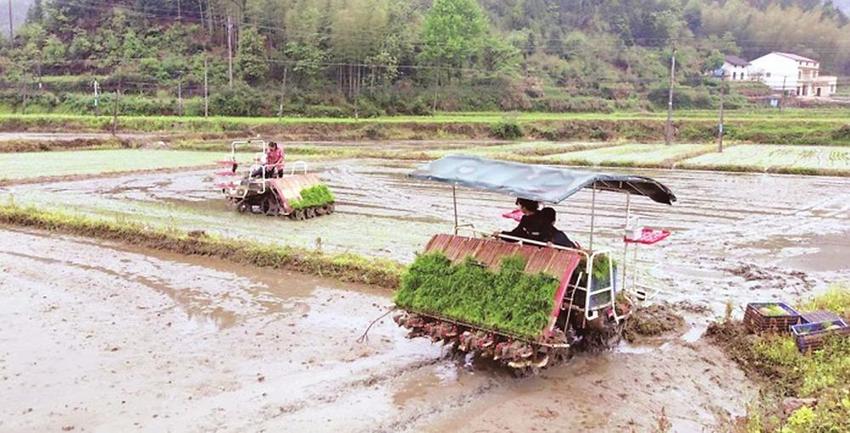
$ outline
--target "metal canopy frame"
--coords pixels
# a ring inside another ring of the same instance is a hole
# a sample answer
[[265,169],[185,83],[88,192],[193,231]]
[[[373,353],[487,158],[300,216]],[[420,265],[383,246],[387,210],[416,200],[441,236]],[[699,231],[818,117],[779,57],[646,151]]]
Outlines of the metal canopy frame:
[[[611,254],[606,251],[594,251],[596,223],[596,211],[597,191],[607,191],[625,193],[625,210],[624,231],[628,229],[632,219],[632,208],[631,197],[633,193],[646,196],[659,203],[658,195],[650,191],[645,191],[642,187],[650,182],[660,191],[664,192],[669,199],[668,205],[676,200],[674,195],[663,185],[649,178],[638,178],[641,182],[633,182],[627,178],[618,179],[611,175],[601,175],[602,178],[594,179],[581,188],[591,188],[590,232],[589,237],[589,247],[587,251],[567,248],[543,243],[531,240],[506,236],[511,240],[527,244],[575,251],[585,256],[587,268],[583,271],[587,276],[587,287],[576,286],[573,290],[581,290],[585,292],[585,304],[582,309],[586,320],[592,320],[598,317],[598,308],[605,308],[608,304],[601,305],[591,308],[591,303],[595,295],[609,291],[611,292],[610,305],[614,305],[616,292],[615,287],[618,282],[612,265],[609,269],[610,286],[597,290],[592,289],[593,281],[592,268],[594,259],[600,255],[607,255],[608,260],[612,260]],[[411,176],[422,179],[450,183],[452,190],[453,222],[453,232],[456,236],[463,229],[470,230],[473,235],[489,235],[477,230],[472,223],[461,224],[459,220],[457,186],[465,186],[475,189],[477,185],[455,181],[450,181],[425,175],[416,175],[415,173]],[[626,244],[623,254],[621,285],[620,290],[626,293],[628,244]],[[614,317],[618,322],[628,315],[619,315],[614,307],[613,311]],[[506,193],[500,190],[478,186],[478,189]],[[555,201],[539,200],[545,203],[559,203],[563,199]],[[564,199],[576,192],[572,191]],[[572,309],[572,299],[571,301],[570,314]],[[632,278],[634,285],[636,279]]]
[[474,156],[451,155],[430,162],[411,173],[411,177],[499,193],[546,203],[559,203],[585,188],[641,195],[663,204],[671,204],[676,201],[676,196],[666,186],[649,177],[578,170],[541,165],[524,164],[486,159]]

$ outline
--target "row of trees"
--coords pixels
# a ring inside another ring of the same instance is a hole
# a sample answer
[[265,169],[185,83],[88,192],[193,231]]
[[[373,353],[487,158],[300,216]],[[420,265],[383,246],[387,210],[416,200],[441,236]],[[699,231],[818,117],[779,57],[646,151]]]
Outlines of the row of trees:
[[670,56],[676,49],[680,84],[696,87],[706,85],[705,71],[718,67],[724,53],[754,57],[773,50],[790,51],[820,59],[824,70],[850,76],[850,26],[847,19],[830,1],[814,0],[143,0],[33,0],[26,22],[13,41],[0,41],[0,68],[7,83],[34,83],[44,76],[88,75],[121,77],[127,87],[151,92],[164,88],[198,89],[205,81],[214,86],[231,86],[232,81],[289,95],[309,93],[351,101],[366,94],[413,88],[425,93],[448,86],[488,87],[499,93],[498,98],[507,108],[528,108],[531,100],[553,94],[618,100],[665,86]]

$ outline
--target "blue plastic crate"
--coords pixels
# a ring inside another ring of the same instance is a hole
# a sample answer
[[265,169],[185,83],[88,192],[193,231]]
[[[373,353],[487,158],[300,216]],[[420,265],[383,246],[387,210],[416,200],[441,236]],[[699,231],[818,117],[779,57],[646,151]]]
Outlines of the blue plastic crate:
[[813,351],[821,348],[828,337],[833,336],[846,336],[850,335],[850,328],[845,321],[841,319],[814,323],[806,323],[791,326],[791,331],[795,339],[796,345],[801,352]]

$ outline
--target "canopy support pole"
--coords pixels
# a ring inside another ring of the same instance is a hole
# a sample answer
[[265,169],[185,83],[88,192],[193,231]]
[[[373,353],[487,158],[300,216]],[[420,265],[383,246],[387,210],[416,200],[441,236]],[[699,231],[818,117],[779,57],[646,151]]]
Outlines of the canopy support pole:
[[456,184],[453,183],[452,186],[453,209],[454,211],[454,234],[457,235],[458,233],[458,212],[457,205],[456,188]]
[[621,290],[626,291],[627,258],[629,244],[625,239],[630,235],[629,231],[630,225],[630,214],[631,210],[630,203],[630,192],[626,191],[626,218],[624,230],[624,249],[622,267],[622,283]]
[[591,221],[589,245],[590,250],[593,251],[594,236],[595,222],[595,213],[596,191],[596,186],[595,181],[592,186],[592,198],[591,217]]

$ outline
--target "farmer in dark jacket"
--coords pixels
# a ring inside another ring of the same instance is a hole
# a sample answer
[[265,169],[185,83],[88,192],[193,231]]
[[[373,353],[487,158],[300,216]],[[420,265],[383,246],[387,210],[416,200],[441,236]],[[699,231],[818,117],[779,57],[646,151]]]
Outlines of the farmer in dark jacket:
[[539,213],[541,219],[545,225],[541,232],[542,241],[551,243],[563,247],[577,249],[578,247],[573,241],[568,238],[566,234],[555,227],[556,217],[556,212],[552,207],[547,207],[542,209]]
[[[523,214],[518,226],[510,231],[503,231],[495,233],[496,238],[503,235],[544,242],[543,234],[547,227],[547,223],[541,216],[539,210],[539,202],[521,198],[517,198],[516,203]],[[512,242],[517,242],[513,239],[503,239]]]

